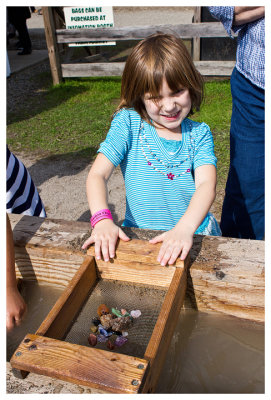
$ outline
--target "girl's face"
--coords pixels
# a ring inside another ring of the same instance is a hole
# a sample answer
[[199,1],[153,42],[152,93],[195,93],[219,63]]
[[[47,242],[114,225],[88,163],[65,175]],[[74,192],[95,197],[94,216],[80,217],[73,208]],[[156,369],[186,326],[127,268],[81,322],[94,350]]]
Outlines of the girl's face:
[[143,98],[143,100],[147,113],[154,124],[156,126],[159,128],[166,128],[173,133],[181,133],[181,123],[186,117],[189,113],[191,109],[191,100],[188,88],[181,88],[177,91],[171,91],[164,77],[162,84],[161,90],[159,96],[154,98],[150,94],[146,93]]

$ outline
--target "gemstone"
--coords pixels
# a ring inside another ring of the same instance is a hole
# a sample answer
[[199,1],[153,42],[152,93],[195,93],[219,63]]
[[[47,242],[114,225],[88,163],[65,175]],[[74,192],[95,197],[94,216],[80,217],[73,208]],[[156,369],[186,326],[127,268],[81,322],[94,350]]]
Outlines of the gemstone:
[[113,308],[112,309],[112,313],[118,317],[122,317],[122,315],[121,311],[117,310],[119,309]]
[[127,338],[122,336],[119,336],[116,338],[115,345],[119,347],[123,345],[127,342],[128,339]]
[[112,350],[116,347],[115,346],[109,339],[107,342],[107,347],[110,349],[108,350]]
[[102,304],[98,307],[97,312],[97,313],[99,316],[107,314],[110,312],[109,308],[104,304]]
[[96,335],[92,334],[90,334],[88,338],[88,341],[91,346],[95,346],[97,343],[97,339]]
[[129,313],[126,309],[121,309],[121,312],[122,316],[126,317],[131,315]]
[[93,333],[97,332],[98,328],[97,326],[93,325],[90,327],[90,329]]
[[124,317],[115,318],[113,321],[112,328],[113,331],[122,331],[129,328],[131,326],[132,322],[130,317],[128,316]]
[[137,318],[141,315],[141,311],[139,310],[132,310],[130,313],[130,314],[133,318]]
[[98,326],[100,324],[100,320],[99,319],[95,317],[95,318],[92,319],[92,323],[96,326]]
[[100,333],[97,337],[97,341],[101,343],[103,343],[107,342],[108,338],[105,336],[101,334]]
[[98,329],[99,329],[99,333],[104,336],[107,337],[112,335],[112,332],[109,332],[106,330],[100,325]]
[[113,322],[113,318],[112,314],[105,314],[107,315],[102,315],[100,318],[101,324],[103,327],[103,328],[107,329],[111,328]]

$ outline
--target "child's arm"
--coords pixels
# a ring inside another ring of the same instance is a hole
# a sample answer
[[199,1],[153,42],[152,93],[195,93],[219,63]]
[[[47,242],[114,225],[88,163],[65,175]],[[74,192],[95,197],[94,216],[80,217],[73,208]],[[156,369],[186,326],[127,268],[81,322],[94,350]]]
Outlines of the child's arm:
[[18,290],[17,286],[15,270],[15,263],[14,250],[13,235],[8,214],[6,214],[6,327],[9,332],[15,325],[19,325],[24,314],[26,310],[26,305],[23,299]]
[[[99,153],[91,168],[87,178],[86,186],[89,205],[92,215],[98,211],[104,209],[108,209],[107,182],[111,175],[114,169],[113,163],[103,154]],[[115,248],[118,238],[126,241],[130,240],[126,234],[110,219],[103,219],[96,224],[89,239],[84,242],[82,248],[86,249],[90,244],[95,243],[95,255],[97,259],[100,259],[102,254],[105,261],[109,261],[109,257],[112,258],[115,256]]]
[[157,260],[161,265],[172,264],[176,261],[177,257],[181,254],[181,260],[185,259],[193,243],[193,236],[196,230],[203,220],[208,212],[215,198],[216,178],[216,169],[214,165],[202,165],[195,169],[195,180],[196,190],[185,213],[173,229],[155,237],[149,242],[154,243],[163,242],[160,249]]

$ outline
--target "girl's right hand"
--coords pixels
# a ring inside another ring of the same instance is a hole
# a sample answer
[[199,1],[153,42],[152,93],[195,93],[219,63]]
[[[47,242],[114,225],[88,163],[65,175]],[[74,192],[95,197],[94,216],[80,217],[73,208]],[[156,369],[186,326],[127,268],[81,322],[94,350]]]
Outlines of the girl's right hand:
[[115,225],[113,221],[109,219],[103,219],[96,224],[94,228],[90,237],[83,243],[82,249],[86,249],[89,245],[95,243],[95,256],[97,260],[101,260],[101,254],[102,254],[104,261],[109,261],[109,258],[115,258],[115,251],[116,243],[119,238],[124,241],[129,241],[130,239],[123,231],[122,229]]

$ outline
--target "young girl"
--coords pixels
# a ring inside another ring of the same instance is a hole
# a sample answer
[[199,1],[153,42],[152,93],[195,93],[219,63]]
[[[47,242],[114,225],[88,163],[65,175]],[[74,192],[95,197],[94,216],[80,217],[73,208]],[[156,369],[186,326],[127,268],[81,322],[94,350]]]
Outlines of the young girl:
[[203,95],[203,81],[200,74],[195,68],[188,52],[181,39],[169,34],[155,34],[138,43],[127,60],[122,78],[121,101],[115,113],[106,139],[100,146],[98,155],[89,173],[87,180],[87,195],[92,216],[91,223],[93,230],[90,238],[81,247],[86,249],[90,244],[95,243],[95,255],[98,260],[102,257],[107,261],[115,256],[115,246],[118,239],[130,240],[121,228],[114,224],[107,202],[107,182],[116,166],[120,164],[126,186],[126,212],[123,226],[166,231],[152,239],[151,243],[162,242],[157,260],[162,265],[173,264],[179,255],[183,261],[192,247],[194,233],[220,235],[220,229],[213,215],[208,212],[215,198],[216,178],[216,160],[212,136],[209,127],[204,123],[195,122],[187,118],[195,109],[199,109]]

